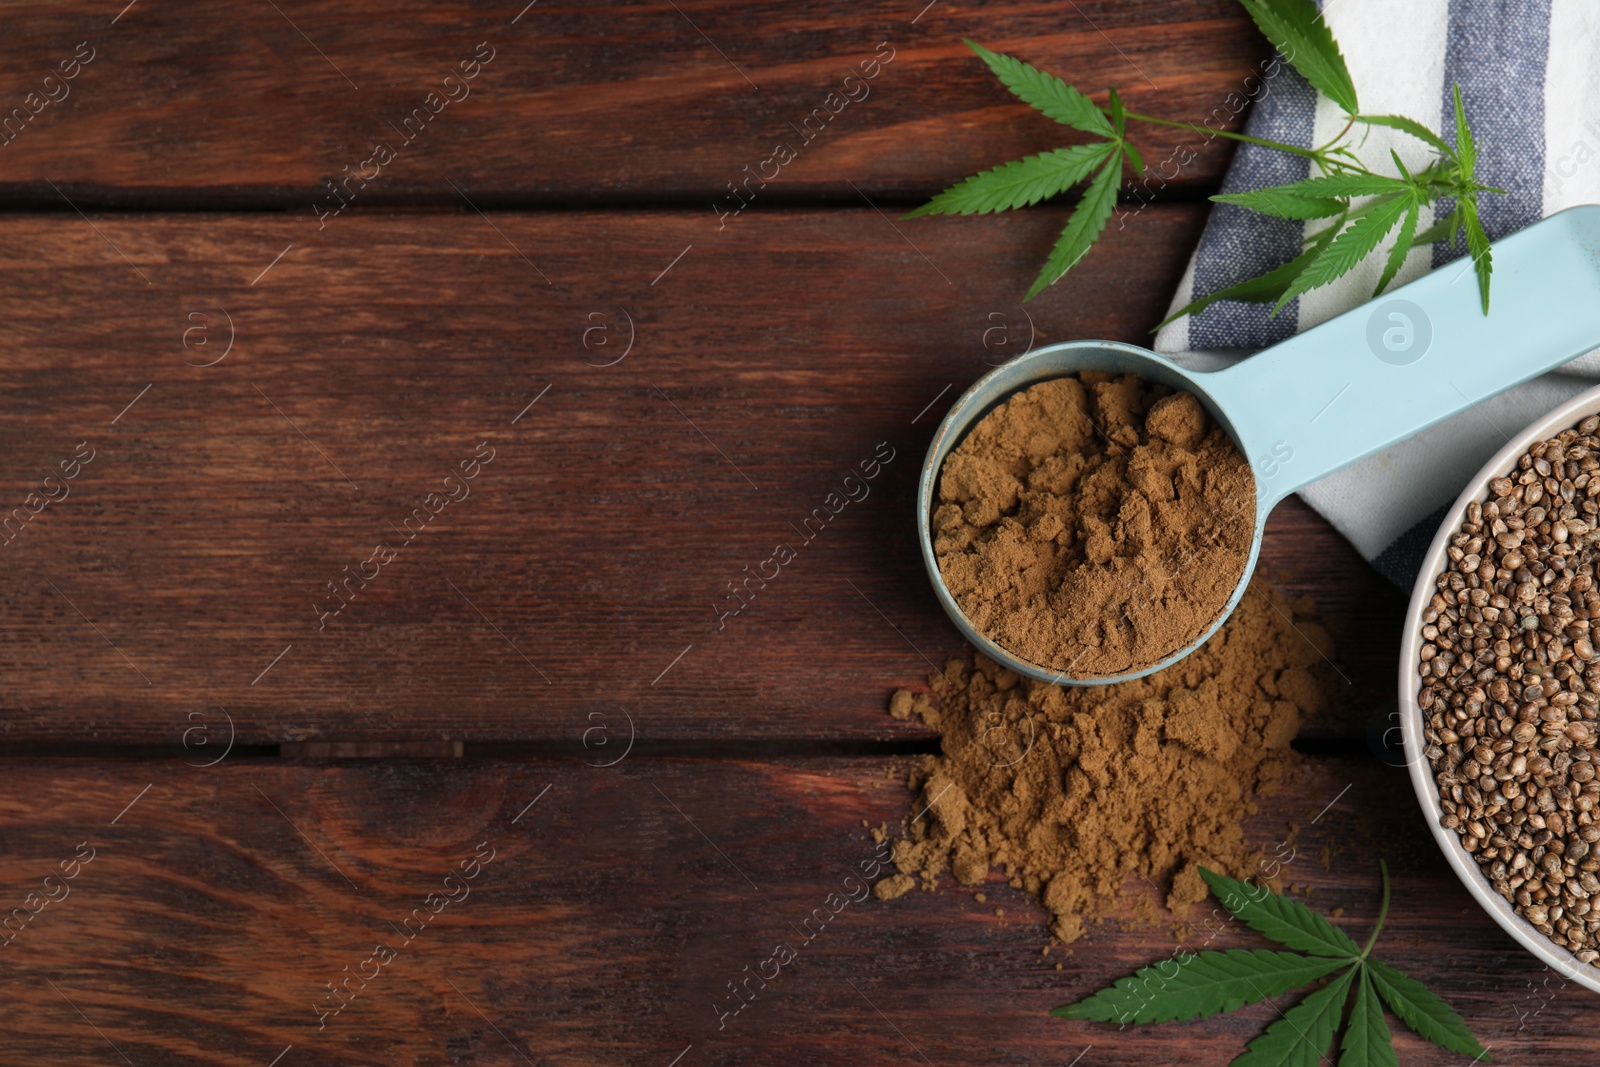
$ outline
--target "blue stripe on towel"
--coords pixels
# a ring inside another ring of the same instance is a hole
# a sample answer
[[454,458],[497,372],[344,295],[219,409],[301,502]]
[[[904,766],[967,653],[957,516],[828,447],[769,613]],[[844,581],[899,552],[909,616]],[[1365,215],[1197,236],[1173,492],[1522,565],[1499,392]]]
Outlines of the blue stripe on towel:
[[1409,595],[1420,569],[1424,557],[1452,505],[1446,504],[1419,520],[1396,539],[1371,561],[1372,566],[1384,577]]
[[[1214,204],[1194,260],[1193,297],[1198,297],[1259,275],[1284,264],[1302,251],[1303,222],[1273,218],[1234,205]],[[1190,348],[1261,348],[1288,338],[1297,331],[1298,301],[1290,301],[1275,318],[1268,318],[1271,305],[1220,300],[1189,321]],[[1253,104],[1246,130],[1250,135],[1312,148],[1316,93],[1303,78],[1279,58],[1277,69]],[[1239,144],[1222,186],[1222,192],[1239,192],[1306,179],[1310,163],[1305,158],[1251,144]]]
[[[1480,183],[1508,190],[1507,195],[1480,193],[1479,214],[1491,241],[1505,236],[1541,219],[1545,156],[1544,133],[1544,93],[1550,17],[1549,0],[1450,0],[1441,115],[1445,140],[1454,142],[1455,124],[1452,85],[1460,84],[1465,111],[1477,146],[1476,178]],[[1434,246],[1435,267],[1459,258],[1463,251],[1460,244],[1453,251],[1442,241]]]

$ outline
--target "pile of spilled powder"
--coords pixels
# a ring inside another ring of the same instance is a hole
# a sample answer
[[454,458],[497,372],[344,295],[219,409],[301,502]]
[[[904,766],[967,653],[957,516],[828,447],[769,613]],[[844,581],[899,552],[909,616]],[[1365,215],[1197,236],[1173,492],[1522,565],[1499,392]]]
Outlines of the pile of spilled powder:
[[1216,621],[1236,587],[1248,561],[1255,515],[1254,479],[1247,463],[1193,396],[1131,376],[1087,371],[1035,385],[1013,396],[979,421],[943,464],[932,522],[935,552],[943,580],[972,626],[1021,659],[1077,679],[1114,676],[1150,667],[1194,642]]
[[942,735],[942,756],[923,758],[912,774],[914,816],[892,852],[897,871],[874,886],[879,898],[896,898],[914,886],[919,875],[928,889],[948,870],[961,885],[977,884],[998,866],[1012,884],[1038,897],[1049,915],[1052,933],[1064,943],[1084,934],[1084,920],[1107,912],[1133,877],[1162,886],[1168,908],[1180,914],[1207,895],[1197,864],[1245,878],[1259,861],[1242,828],[1258,797],[1272,793],[1297,758],[1289,747],[1302,720],[1323,708],[1333,672],[1317,649],[1331,647],[1321,627],[1296,617],[1293,604],[1258,577],[1217,634],[1191,656],[1146,678],[1100,687],[1060,687],[1034,682],[980,656],[973,668],[956,659],[930,679],[932,694],[897,691],[889,707],[900,719],[915,713]]

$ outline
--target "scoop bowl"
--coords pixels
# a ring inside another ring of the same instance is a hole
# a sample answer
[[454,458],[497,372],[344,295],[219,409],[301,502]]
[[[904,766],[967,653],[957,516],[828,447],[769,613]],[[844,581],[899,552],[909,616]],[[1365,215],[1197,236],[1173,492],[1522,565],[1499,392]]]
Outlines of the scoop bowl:
[[[1204,386],[1204,380],[1217,375],[1191,372],[1148,350],[1120,342],[1087,340],[1057,344],[1031,352],[991,370],[963,394],[946,414],[931,443],[918,485],[919,546],[936,595],[945,611],[967,640],[989,657],[1015,671],[1051,683],[1099,685],[1141,677],[1174,663],[1207,639],[1233,609],[1247,585],[1259,551],[1264,514],[1256,514],[1248,562],[1223,611],[1194,643],[1139,671],[1112,677],[1072,677],[1047,665],[1034,663],[1009,651],[972,625],[945,583],[935,553],[931,525],[939,475],[946,458],[974,425],[1013,395],[1036,384],[1087,370],[1133,375],[1194,394],[1208,412],[1239,444],[1239,435]],[[1251,511],[1259,509],[1259,493]]]

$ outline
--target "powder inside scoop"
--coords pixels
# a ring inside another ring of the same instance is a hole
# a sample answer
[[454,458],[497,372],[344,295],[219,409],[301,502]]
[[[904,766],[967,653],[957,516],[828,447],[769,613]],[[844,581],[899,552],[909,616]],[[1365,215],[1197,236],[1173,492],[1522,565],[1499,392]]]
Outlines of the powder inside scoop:
[[1193,396],[1131,376],[1087,371],[1035,385],[1012,396],[980,420],[943,462],[932,524],[935,552],[944,582],[973,626],[1022,660],[1078,678],[1110,677],[1150,667],[1192,643],[1219,617],[1248,563],[1255,516],[1255,484],[1247,462]]

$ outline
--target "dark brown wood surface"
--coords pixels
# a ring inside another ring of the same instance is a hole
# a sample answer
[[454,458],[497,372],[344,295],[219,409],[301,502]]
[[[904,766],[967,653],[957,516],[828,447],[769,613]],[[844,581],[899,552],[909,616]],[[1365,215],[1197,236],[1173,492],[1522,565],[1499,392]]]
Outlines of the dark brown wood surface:
[[[1124,188],[1124,215],[1072,275],[1025,308],[1018,302],[1066,216],[1059,205],[996,218],[897,221],[904,208],[968,173],[1072,138],[1008,96],[959,42],[966,35],[1033,60],[1092,90],[1116,84],[1133,110],[1231,123],[1266,45],[1232,2],[704,4],[372,5],[275,1],[205,9],[9,3],[0,80],[0,364],[0,893],[0,985],[8,1004],[0,1064],[307,1064],[1224,1064],[1276,1015],[1267,1005],[1209,1022],[1125,1031],[1050,1019],[1046,1011],[1177,949],[1176,921],[1139,919],[1164,887],[1130,883],[1125,904],[1077,945],[1048,953],[1039,910],[1002,882],[852,903],[811,940],[799,926],[878,851],[866,829],[912,817],[905,770],[938,739],[885,713],[885,698],[963,647],[927,588],[910,524],[915,476],[938,418],[969,382],[1029,346],[1091,335],[1140,342],[1165,310],[1228,156],[1224,141],[1171,131],[1140,140],[1151,163],[1195,151],[1170,184]],[[1404,773],[1373,758],[1367,737],[1390,723],[1402,599],[1305,505],[1288,501],[1270,520],[1260,565],[1277,585],[1315,599],[1343,685],[1331,712],[1302,734],[1303,767],[1248,823],[1262,846],[1297,835],[1288,881],[1359,936],[1376,914],[1378,857],[1396,871],[1396,899],[1380,952],[1448,997],[1502,1063],[1586,1062],[1588,995],[1546,973],[1473,906],[1427,835]],[[744,212],[718,222],[730,192],[865,59],[894,55]],[[719,624],[715,607],[862,464],[890,454],[870,483],[743,611]],[[493,55],[409,142],[403,123],[483,41]],[[735,1016],[729,990],[784,942],[799,947],[795,963]],[[379,140],[398,152],[342,206],[324,183],[366,169]],[[1401,1034],[1403,1063],[1463,1062]],[[466,882],[444,879],[489,850],[494,857]],[[329,983],[360,992],[333,1015]],[[88,50],[62,100],[59,73]],[[1231,928],[1213,946],[1260,944]]]
[[[58,898],[15,929],[3,953],[8,1016],[4,1063],[263,1064],[542,1064],[793,1063],[1069,1064],[1224,1063],[1277,1015],[1269,1004],[1211,1021],[1131,1030],[1051,1019],[1047,1011],[1180,947],[1170,924],[1136,920],[1134,901],[1156,891],[1134,881],[1125,908],[1068,950],[1046,947],[1039,910],[1004,883],[940,890],[839,905],[862,886],[850,877],[879,852],[861,822],[897,824],[909,811],[901,770],[873,760],[663,761],[630,758],[607,770],[565,761],[307,765],[225,762],[207,770],[169,761],[89,766],[49,762],[7,769],[0,879],[18,907],[62,863],[93,849],[93,859],[49,886]],[[1395,876],[1395,903],[1377,950],[1390,962],[1444,990],[1500,1063],[1581,1062],[1593,1040],[1582,1020],[1589,995],[1546,974],[1477,910],[1430,844],[1402,772],[1329,758],[1311,763],[1250,825],[1265,845],[1299,827],[1283,878],[1363,941],[1378,908],[1376,857],[1387,856]],[[797,958],[735,1015],[728,982],[742,983],[783,942]],[[1459,1065],[1463,1059],[1399,1036],[1403,1063]],[[1210,947],[1261,947],[1257,935],[1223,926]],[[403,925],[433,892],[455,897],[422,922]],[[1220,927],[1197,907],[1190,947]],[[839,908],[824,924],[803,925],[815,908]],[[446,876],[491,855],[472,878]],[[380,943],[396,958],[368,964]]]
[[[1015,299],[1061,213],[913,224],[915,249],[874,211],[848,209],[756,216],[720,235],[693,213],[350,217],[321,237],[288,220],[168,216],[86,222],[34,216],[11,219],[5,239],[46,267],[0,272],[9,346],[0,400],[7,534],[0,641],[7,740],[178,744],[197,713],[223,708],[245,744],[364,739],[574,743],[594,714],[626,710],[644,740],[883,740],[920,735],[880,714],[885,689],[917,680],[963,645],[931,594],[914,542],[913,493],[925,446],[945,407],[988,366],[1029,345],[1085,335],[1137,341],[1161,310],[1202,219],[1196,207],[1151,207],[1051,292],[1024,308]],[[1286,506],[1262,559],[1290,591],[1313,593],[1339,635],[1349,629],[1350,710],[1389,690],[1395,597],[1327,527]],[[402,525],[484,441],[494,457],[436,519]],[[888,457],[867,496],[821,528],[812,517],[851,469]],[[94,457],[35,518],[27,495],[86,442]],[[782,541],[801,553],[766,589],[743,583]],[[755,596],[737,617],[718,616],[738,604],[729,583]],[[396,549],[390,565],[370,562],[379,541]]]
[[[8,355],[0,374],[0,448],[12,459],[0,481],[8,513],[85,440],[95,452],[61,501],[48,506],[5,545],[0,642],[8,739],[177,743],[192,712],[226,708],[242,742],[423,739],[574,742],[595,712],[628,711],[644,739],[885,739],[908,734],[881,713],[885,689],[916,680],[963,645],[933,599],[915,545],[912,496],[923,453],[943,410],[991,364],[1032,343],[1096,335],[1136,341],[1160,314],[1203,218],[1199,207],[1150,208],[1045,297],[1021,308],[1017,296],[1063,218],[1059,211],[901,225],[863,207],[746,217],[720,234],[698,213],[351,215],[325,232],[276,217],[12,218],[3,239],[31,266],[0,273]],[[719,622],[716,610],[783,540],[800,553],[741,615]],[[485,441],[494,457],[427,526],[401,524]],[[885,459],[866,496],[820,528],[807,520],[860,464]],[[423,530],[363,589],[374,547]]]
[[[1091,91],[1118,86],[1130,109],[1200,123],[1235,124],[1266,49],[1250,22],[1227,0],[1030,2],[978,6],[909,0],[850,3],[567,2],[325,3],[288,0],[199,11],[142,1],[129,5],[31,2],[5,5],[8,47],[0,58],[0,117],[24,108],[1,141],[0,195],[70,211],[62,197],[85,204],[282,207],[311,220],[315,204],[335,204],[323,183],[362,173],[372,182],[353,186],[358,204],[505,205],[680,202],[705,212],[787,141],[800,155],[761,196],[765,200],[856,197],[922,198],[968,173],[1070,141],[1070,132],[1018,104],[961,44],[963,36],[1013,50]],[[1211,189],[1229,155],[1223,140],[1154,127],[1139,140],[1152,166],[1188,149],[1165,173],[1175,186]],[[893,58],[868,81],[843,82],[875,54]],[[488,60],[468,83],[458,77],[486,43]],[[389,165],[365,166],[378,142],[396,151]],[[438,114],[407,131],[403,121],[424,106]],[[61,63],[77,64],[73,80],[60,82]],[[826,102],[834,92],[854,94],[850,103]]]

